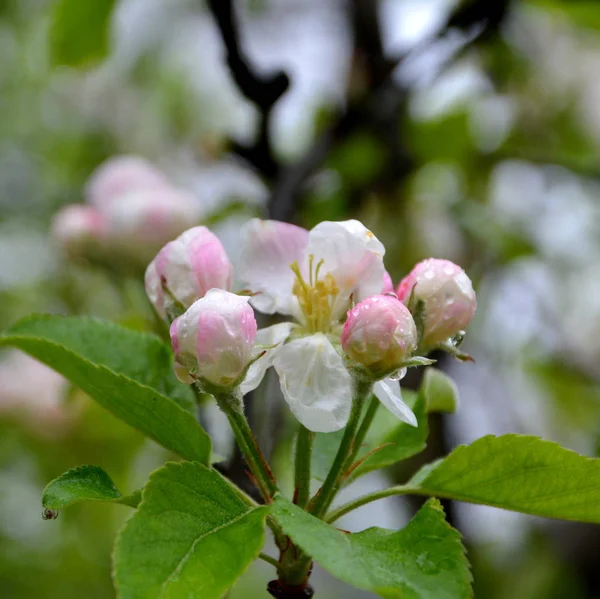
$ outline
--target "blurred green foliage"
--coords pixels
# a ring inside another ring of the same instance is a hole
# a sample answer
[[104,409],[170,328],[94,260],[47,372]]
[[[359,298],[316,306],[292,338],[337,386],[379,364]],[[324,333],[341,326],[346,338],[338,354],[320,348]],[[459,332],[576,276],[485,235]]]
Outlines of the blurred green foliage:
[[76,0],[58,0],[53,10],[52,21],[50,28],[50,57],[52,64],[56,66],[63,65],[79,67],[88,66],[105,58],[109,51],[109,42],[111,17],[117,0],[88,0],[84,2]]

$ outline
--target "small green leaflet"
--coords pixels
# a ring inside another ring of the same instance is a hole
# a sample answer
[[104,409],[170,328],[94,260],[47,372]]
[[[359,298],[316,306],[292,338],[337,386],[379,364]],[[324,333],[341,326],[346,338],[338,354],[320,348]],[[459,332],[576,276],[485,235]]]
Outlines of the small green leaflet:
[[264,543],[265,520],[269,508],[248,506],[219,474],[196,463],[183,462],[168,464],[154,473],[142,492],[142,501],[118,538],[114,558],[115,577],[120,599],[220,599],[258,555]]
[[191,391],[176,380],[172,370],[173,357],[170,349],[154,336],[132,331],[108,322],[87,318],[44,315],[30,317],[17,323],[0,337],[0,345],[11,345],[24,351],[59,372],[113,414],[180,456],[207,464],[211,454],[211,440],[193,416],[193,400],[190,395]]
[[458,409],[459,403],[459,393],[456,383],[446,374],[442,371],[436,368],[425,368],[423,379],[421,386],[421,391],[426,400],[427,413],[436,412],[453,413]]
[[314,558],[330,574],[349,584],[378,594],[387,599],[470,599],[472,595],[470,570],[461,541],[460,534],[445,521],[443,510],[436,499],[429,500],[407,526],[399,531],[371,528],[359,533],[344,533],[305,512],[285,499],[279,497],[272,506],[272,513],[279,524],[295,543]]
[[96,466],[81,466],[69,470],[56,479],[49,483],[43,491],[42,502],[44,508],[58,510],[83,501],[100,501],[120,503],[132,507],[137,507],[140,500],[140,491],[124,497],[117,489],[110,477],[100,468]]

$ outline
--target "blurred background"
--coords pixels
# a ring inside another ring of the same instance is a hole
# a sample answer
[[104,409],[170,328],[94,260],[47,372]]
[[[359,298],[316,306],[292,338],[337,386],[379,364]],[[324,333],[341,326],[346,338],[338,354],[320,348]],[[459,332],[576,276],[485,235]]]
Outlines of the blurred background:
[[[68,206],[90,200],[90,176],[108,157],[134,154],[152,163],[178,193],[192,199],[195,221],[211,225],[234,257],[239,226],[251,216],[273,217],[310,227],[322,220],[360,219],[385,243],[387,268],[396,284],[419,259],[434,256],[458,262],[474,280],[480,305],[464,346],[477,362],[466,365],[443,357],[440,364],[460,386],[461,408],[454,416],[434,416],[428,453],[401,469],[367,476],[344,497],[406,479],[421,462],[489,433],[517,432],[542,436],[589,456],[600,456],[600,5],[594,0],[234,0],[232,13],[230,0],[0,0],[0,329],[33,312],[90,314],[138,328],[153,327],[142,289],[142,263],[158,249],[149,218],[140,230],[136,215],[115,215],[136,259],[123,266],[82,255],[81,239],[66,238],[55,216]],[[135,490],[169,455],[106,413],[46,367],[14,351],[0,352],[0,597],[8,599],[114,598],[110,574],[111,542],[129,512],[127,507],[87,504],[68,509],[55,521],[42,521],[40,497],[46,483],[72,466],[89,463],[104,467],[123,491]],[[473,566],[476,597],[486,599],[600,599],[600,535],[597,527],[549,521],[488,508],[449,503],[448,518],[463,532]],[[373,525],[400,528],[417,507],[407,498],[386,500],[357,511],[339,526],[355,531]],[[260,563],[232,590],[231,599],[263,597],[270,566]],[[368,597],[316,571],[317,597]],[[231,450],[216,413],[207,414],[224,454]],[[269,451],[278,449],[275,427],[258,431]]]

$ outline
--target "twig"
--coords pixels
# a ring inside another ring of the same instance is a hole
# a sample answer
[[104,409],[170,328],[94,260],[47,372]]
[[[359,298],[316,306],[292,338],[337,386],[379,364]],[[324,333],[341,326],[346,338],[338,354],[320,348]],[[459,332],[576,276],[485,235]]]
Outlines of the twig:
[[268,180],[274,180],[279,172],[279,164],[274,156],[269,133],[271,112],[274,106],[281,96],[287,91],[290,81],[286,72],[280,71],[267,75],[260,75],[253,69],[248,58],[242,51],[239,41],[239,30],[232,0],[208,0],[208,6],[219,28],[226,51],[226,60],[232,76],[239,90],[248,100],[254,104],[259,112],[259,131],[256,141],[251,146],[233,142],[233,151],[246,160],[264,177]]

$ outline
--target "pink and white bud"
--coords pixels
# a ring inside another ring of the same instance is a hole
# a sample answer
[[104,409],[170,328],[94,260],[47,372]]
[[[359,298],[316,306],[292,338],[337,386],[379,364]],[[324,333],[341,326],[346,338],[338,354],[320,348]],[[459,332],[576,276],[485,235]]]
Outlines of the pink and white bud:
[[145,286],[148,297],[161,317],[166,318],[173,313],[176,301],[187,309],[197,300],[203,298],[209,290],[214,288],[230,290],[233,282],[233,267],[219,239],[207,227],[200,226],[191,228],[163,247],[147,268],[145,278]]
[[367,367],[375,374],[384,374],[402,367],[402,362],[411,356],[417,346],[417,329],[409,309],[394,297],[383,295],[376,295],[365,299],[349,311],[341,337],[342,348],[351,359]]
[[395,293],[395,289],[394,286],[392,279],[390,275],[387,271],[384,271],[383,278],[383,287],[381,293],[384,294],[391,293]]
[[397,290],[398,297],[405,305],[409,305],[414,311],[418,301],[423,302],[424,309],[423,320],[423,335],[419,345],[426,350],[440,345],[467,327],[474,315],[477,303],[471,281],[463,269],[450,261],[431,258],[418,263],[408,275],[400,283]]
[[116,250],[129,258],[147,263],[163,245],[198,223],[201,215],[201,208],[195,197],[187,192],[170,188],[136,191],[122,196],[118,202],[113,202],[105,209],[111,240]]
[[120,197],[133,191],[168,188],[170,184],[164,174],[148,161],[141,157],[130,155],[123,155],[108,159],[93,172],[88,181],[85,191],[86,200],[91,204],[101,209]]
[[257,333],[257,324],[248,297],[242,297],[220,289],[211,289],[202,299],[198,300],[181,316],[174,320],[170,328],[170,335],[177,363],[184,366],[195,378],[199,378],[221,387],[230,387],[236,385],[250,363]]
[[51,228],[52,236],[60,248],[70,257],[74,259],[90,258],[93,253],[98,251],[107,238],[107,226],[104,218],[95,208],[81,204],[72,204],[61,209],[54,217]]

